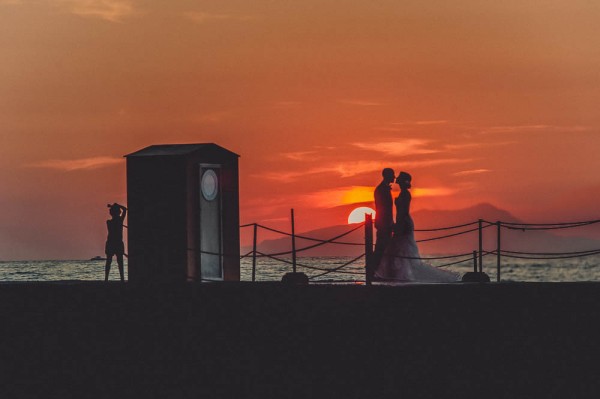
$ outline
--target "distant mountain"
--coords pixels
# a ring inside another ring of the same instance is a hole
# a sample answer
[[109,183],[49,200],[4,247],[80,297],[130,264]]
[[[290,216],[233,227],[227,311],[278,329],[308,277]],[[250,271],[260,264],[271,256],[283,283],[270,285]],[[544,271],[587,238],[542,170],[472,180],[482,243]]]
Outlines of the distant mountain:
[[[551,231],[533,231],[509,230],[503,228],[501,232],[502,249],[508,250],[532,252],[562,252],[595,249],[600,248],[600,240],[581,237],[563,237]],[[481,219],[494,223],[499,220],[504,222],[521,223],[518,219],[508,212],[485,202],[468,208],[457,210],[421,210],[414,213],[413,217],[417,230],[454,226],[477,221]],[[327,244],[305,250],[301,249],[317,244],[316,242],[300,238],[296,239],[297,256],[357,256],[364,253],[364,228],[360,228],[335,241],[359,245]],[[467,233],[448,238],[418,243],[422,254],[451,254],[468,253],[478,249],[478,231]],[[341,235],[353,229],[357,225],[338,225],[305,232],[297,235],[317,239],[328,240]],[[265,240],[257,244],[258,251],[269,254],[291,251],[292,246],[290,236],[277,239]],[[416,240],[430,239],[477,228],[477,223],[466,227],[434,232],[416,232]],[[496,225],[494,225],[484,228],[483,233],[484,250],[491,251],[496,249],[497,241]],[[250,251],[251,247],[241,249],[243,253]]]
[[[484,250],[491,251],[497,249],[497,229],[496,225],[490,226],[488,222],[494,223],[498,221],[513,223],[524,223],[508,212],[486,203],[455,211],[441,211],[423,210],[415,213],[414,218],[417,230],[431,228],[425,226],[453,226],[476,221],[480,219],[484,219],[483,242]],[[600,240],[574,236],[564,237],[550,230],[542,231],[527,231],[501,228],[501,249],[506,250],[528,252],[563,252],[596,249],[600,248]],[[478,231],[445,239],[419,243],[420,250],[425,253],[465,253],[478,249]],[[476,224],[471,226],[445,231],[422,233],[417,233],[417,239],[426,239],[478,228]]]

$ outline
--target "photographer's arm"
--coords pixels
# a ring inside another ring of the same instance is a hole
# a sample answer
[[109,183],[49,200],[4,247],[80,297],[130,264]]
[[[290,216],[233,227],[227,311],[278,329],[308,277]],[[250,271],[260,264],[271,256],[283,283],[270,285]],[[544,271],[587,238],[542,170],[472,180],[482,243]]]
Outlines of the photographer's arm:
[[120,217],[122,222],[123,220],[124,222],[127,213],[127,209],[126,207],[119,204],[117,204],[120,208],[122,212]]

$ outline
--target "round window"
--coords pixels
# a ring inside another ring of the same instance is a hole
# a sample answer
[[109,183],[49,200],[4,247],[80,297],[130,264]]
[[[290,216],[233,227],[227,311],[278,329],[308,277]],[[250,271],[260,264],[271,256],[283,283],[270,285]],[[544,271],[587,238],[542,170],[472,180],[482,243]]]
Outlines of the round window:
[[217,197],[218,191],[218,179],[216,174],[213,170],[209,169],[204,172],[201,181],[201,189],[203,197],[208,201],[212,201]]

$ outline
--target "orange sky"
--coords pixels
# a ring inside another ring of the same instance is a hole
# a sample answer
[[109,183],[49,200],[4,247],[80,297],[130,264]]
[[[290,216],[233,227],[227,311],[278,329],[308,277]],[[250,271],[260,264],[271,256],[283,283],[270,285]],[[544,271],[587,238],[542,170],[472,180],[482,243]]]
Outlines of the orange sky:
[[241,222],[260,222],[278,228],[287,228],[290,207],[296,210],[298,231],[346,222],[347,214],[342,217],[326,208],[368,198],[370,188],[379,183],[382,166],[412,172],[414,179],[414,210],[425,208],[454,209],[486,201],[508,210],[522,219],[560,221],[600,217],[600,113],[600,4],[581,0],[536,2],[531,0],[498,1],[344,1],[332,0],[282,1],[0,0],[0,259],[88,258],[104,251],[106,202],[126,201],[124,155],[151,144],[168,143],[214,142],[241,155]]

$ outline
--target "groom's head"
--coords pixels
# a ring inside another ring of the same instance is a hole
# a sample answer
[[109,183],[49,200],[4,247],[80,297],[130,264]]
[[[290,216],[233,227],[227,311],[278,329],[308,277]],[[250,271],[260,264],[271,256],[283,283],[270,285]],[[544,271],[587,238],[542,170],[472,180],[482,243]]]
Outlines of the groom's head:
[[388,183],[386,184],[392,183],[395,179],[395,173],[393,169],[389,168],[384,168],[382,171],[382,175],[384,182]]

